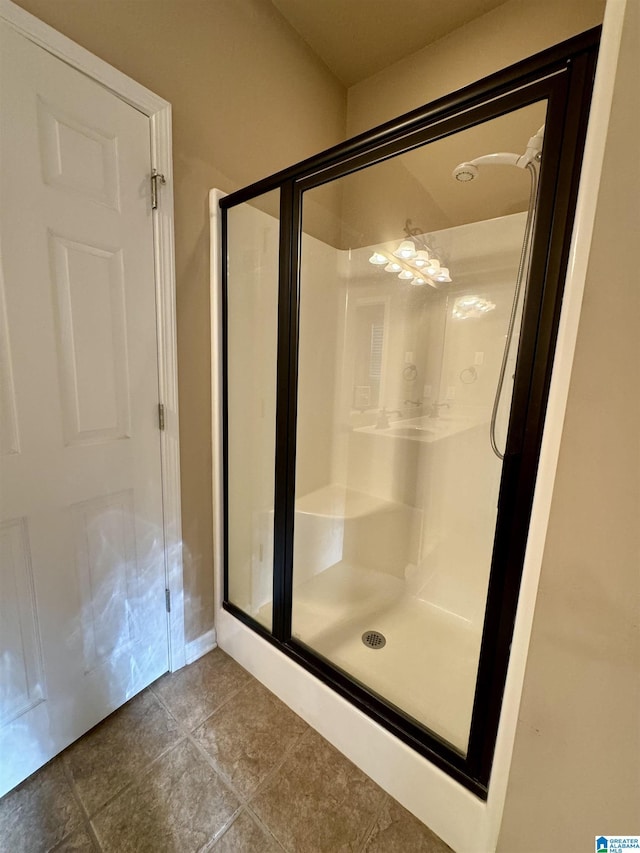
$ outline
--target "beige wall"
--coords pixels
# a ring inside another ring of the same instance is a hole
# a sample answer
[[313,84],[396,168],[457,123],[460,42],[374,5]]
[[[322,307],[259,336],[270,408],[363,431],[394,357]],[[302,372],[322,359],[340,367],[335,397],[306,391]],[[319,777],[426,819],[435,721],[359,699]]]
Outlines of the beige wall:
[[509,0],[501,6],[373,76],[351,87],[348,94],[347,135],[354,135],[439,97],[445,95],[602,22],[605,0]]
[[210,403],[209,244],[208,190],[213,186],[230,192],[344,139],[346,91],[310,51],[267,0],[17,0],[21,6],[173,104],[174,173],[182,491],[187,640],[193,639],[213,626]]
[[596,834],[640,834],[640,593],[640,396],[638,392],[640,293],[638,286],[637,236],[640,232],[640,191],[638,85],[638,56],[640,52],[640,3],[628,0],[625,26],[567,410],[530,647],[512,767],[499,846],[500,853],[533,853],[544,850],[592,850]]

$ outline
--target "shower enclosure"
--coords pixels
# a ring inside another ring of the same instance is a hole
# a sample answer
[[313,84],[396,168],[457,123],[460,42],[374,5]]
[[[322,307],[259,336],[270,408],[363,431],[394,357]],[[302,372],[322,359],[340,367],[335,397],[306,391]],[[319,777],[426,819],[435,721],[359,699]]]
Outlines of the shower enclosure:
[[223,199],[223,408],[225,608],[481,797],[486,797],[515,615],[545,409],[598,36],[593,31]]

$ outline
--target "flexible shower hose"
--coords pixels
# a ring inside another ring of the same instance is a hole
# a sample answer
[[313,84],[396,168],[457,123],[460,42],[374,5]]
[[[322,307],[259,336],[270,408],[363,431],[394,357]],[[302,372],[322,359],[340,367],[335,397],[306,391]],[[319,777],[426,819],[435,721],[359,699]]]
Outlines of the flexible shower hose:
[[515,289],[503,355],[491,417],[490,430],[490,437],[491,447],[494,453],[501,461],[505,458],[498,448],[496,438],[496,424],[499,406],[502,394],[507,364],[517,317],[518,306],[523,283],[528,276],[528,270],[530,258],[529,248],[531,243],[533,219],[537,200],[538,178],[538,165],[530,161],[526,167],[530,174],[531,179],[530,196],[523,243],[520,257]]

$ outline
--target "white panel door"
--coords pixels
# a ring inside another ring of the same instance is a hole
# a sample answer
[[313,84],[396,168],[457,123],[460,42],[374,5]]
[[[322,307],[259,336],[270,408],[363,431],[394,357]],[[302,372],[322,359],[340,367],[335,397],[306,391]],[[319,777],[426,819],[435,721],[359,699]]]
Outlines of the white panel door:
[[150,191],[150,120],[95,82],[0,23],[0,190],[1,194],[0,253],[0,796],[169,668],[162,511],[154,261]]

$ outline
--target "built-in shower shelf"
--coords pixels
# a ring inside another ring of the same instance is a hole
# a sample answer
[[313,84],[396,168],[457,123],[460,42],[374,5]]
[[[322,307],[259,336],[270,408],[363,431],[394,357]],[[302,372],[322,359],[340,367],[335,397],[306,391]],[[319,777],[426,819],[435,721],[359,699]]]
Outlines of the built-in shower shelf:
[[296,512],[328,518],[355,519],[376,514],[394,511],[403,508],[402,504],[385,500],[373,495],[348,488],[339,484],[330,484],[305,495],[297,499],[295,506]]

